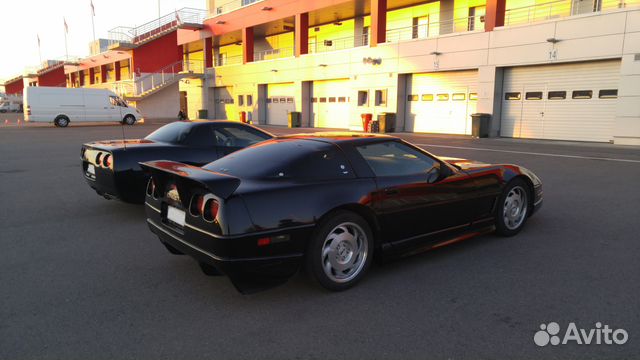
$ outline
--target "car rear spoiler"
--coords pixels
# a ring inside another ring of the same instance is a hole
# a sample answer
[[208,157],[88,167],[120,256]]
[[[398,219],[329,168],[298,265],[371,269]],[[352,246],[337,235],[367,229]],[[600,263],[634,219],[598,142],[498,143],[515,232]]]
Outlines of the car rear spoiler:
[[[177,162],[162,160],[158,161],[142,162],[140,165],[144,171],[150,173],[153,178],[160,189],[166,189],[167,182],[173,180],[181,194],[181,198],[189,199],[194,191],[193,185],[204,188],[219,198],[226,199],[233,194],[240,184],[240,179],[232,176]],[[183,198],[182,194],[188,195]]]

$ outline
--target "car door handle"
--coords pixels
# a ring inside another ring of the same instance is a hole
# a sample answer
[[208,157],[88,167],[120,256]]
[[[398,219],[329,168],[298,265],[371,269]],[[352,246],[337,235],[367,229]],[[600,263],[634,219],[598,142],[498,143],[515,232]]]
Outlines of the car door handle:
[[395,188],[387,188],[383,190],[386,195],[395,195],[399,193],[399,190]]

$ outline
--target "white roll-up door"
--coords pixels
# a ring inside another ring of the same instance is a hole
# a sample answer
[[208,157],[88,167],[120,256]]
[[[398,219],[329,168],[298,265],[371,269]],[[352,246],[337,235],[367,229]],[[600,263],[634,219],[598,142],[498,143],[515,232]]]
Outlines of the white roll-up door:
[[458,134],[471,134],[471,119],[470,115],[476,111],[478,73],[476,69],[466,71],[459,71],[413,74],[407,84],[406,112],[405,131],[431,133]]
[[620,68],[620,60],[603,61],[509,68],[504,71],[501,122],[501,136],[508,137],[542,139],[603,142],[613,141],[613,133]]
[[275,84],[267,84],[267,124],[274,125],[288,125],[288,113],[295,111],[295,90],[294,83],[279,83]]
[[234,101],[233,91],[233,87],[214,87],[214,103],[215,119],[226,120],[233,120],[237,119],[236,109],[237,109],[236,105]]
[[350,102],[350,95],[351,91],[350,84],[348,79],[335,79],[335,80],[313,81],[312,99],[313,119],[314,127],[348,129],[351,111]]

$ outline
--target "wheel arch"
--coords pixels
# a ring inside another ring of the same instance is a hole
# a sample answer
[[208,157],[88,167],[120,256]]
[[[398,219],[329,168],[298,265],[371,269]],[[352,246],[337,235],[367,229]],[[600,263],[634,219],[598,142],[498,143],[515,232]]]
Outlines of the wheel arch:
[[527,216],[530,216],[532,212],[534,205],[534,199],[535,193],[533,181],[527,176],[523,174],[519,174],[510,179],[507,183],[507,184],[517,179],[521,179],[522,180],[527,184],[529,192],[529,196],[527,200],[528,204],[528,209],[529,211]]
[[381,231],[379,222],[374,212],[369,208],[361,204],[352,203],[350,204],[346,204],[335,207],[328,211],[318,219],[317,224],[320,224],[327,220],[330,216],[339,211],[348,211],[357,214],[365,220],[369,226],[373,234],[374,246],[376,251],[382,246]]

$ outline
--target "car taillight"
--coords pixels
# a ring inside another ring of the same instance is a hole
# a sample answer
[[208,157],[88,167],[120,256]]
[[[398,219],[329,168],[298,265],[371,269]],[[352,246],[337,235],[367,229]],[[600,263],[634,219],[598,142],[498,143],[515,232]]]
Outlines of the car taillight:
[[96,156],[95,160],[95,164],[99,166],[101,163],[102,158],[102,154],[100,151]]
[[204,210],[203,208],[204,206],[204,196],[202,195],[194,195],[192,198],[190,206],[190,211],[191,215],[195,216],[199,216],[203,214]]
[[219,208],[219,203],[214,199],[209,199],[205,202],[204,206],[203,217],[206,221],[214,221],[214,220],[217,216],[217,215]]
[[83,147],[81,150],[81,158],[82,160],[86,160],[85,156],[86,150],[87,149]]
[[148,183],[146,192],[148,196],[150,196],[154,198],[158,198],[157,194],[155,182],[153,178],[150,178],[149,182]]
[[103,159],[103,165],[108,168],[111,168],[112,164],[112,158],[111,154],[106,154]]

